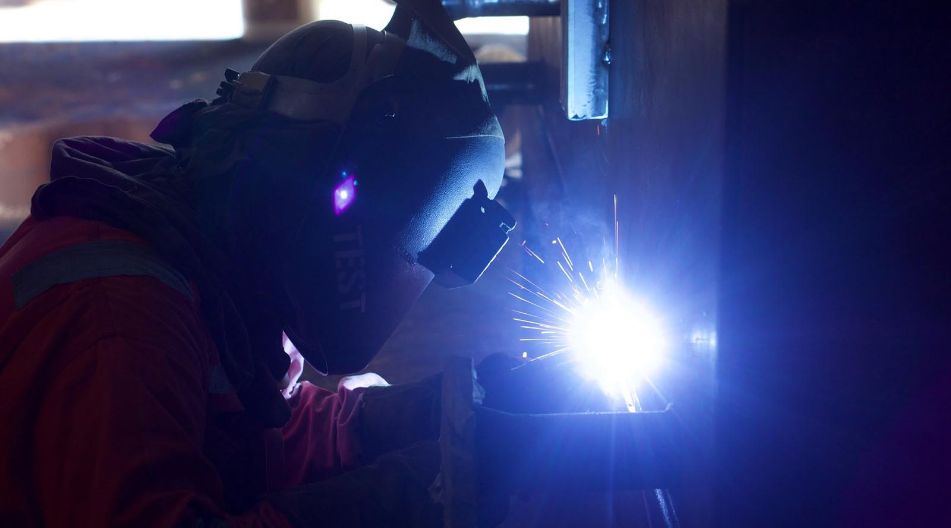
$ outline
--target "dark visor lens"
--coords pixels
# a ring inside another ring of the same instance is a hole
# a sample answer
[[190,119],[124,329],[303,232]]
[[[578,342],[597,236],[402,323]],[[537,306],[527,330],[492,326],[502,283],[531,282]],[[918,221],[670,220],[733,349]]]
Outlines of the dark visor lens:
[[508,234],[516,225],[515,219],[503,206],[494,200],[489,199],[485,184],[479,179],[474,188],[474,195],[463,202],[429,247],[420,254],[418,261],[434,272],[436,283],[448,287],[456,287],[471,284],[478,280],[508,241]]

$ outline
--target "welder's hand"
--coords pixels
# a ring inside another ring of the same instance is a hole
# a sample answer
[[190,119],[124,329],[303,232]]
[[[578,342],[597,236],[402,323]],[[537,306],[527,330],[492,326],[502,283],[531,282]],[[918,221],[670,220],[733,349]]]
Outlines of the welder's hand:
[[286,399],[291,397],[297,389],[299,381],[304,369],[304,358],[285,334],[282,334],[282,341],[284,350],[289,357],[289,363],[288,370],[279,384],[279,388]]
[[433,501],[429,491],[439,471],[440,455],[438,442],[425,442],[381,456],[374,463],[326,480],[270,495],[267,500],[287,515],[295,526],[306,527],[315,526],[341,528],[377,527],[382,528],[435,528],[442,525],[442,507]]

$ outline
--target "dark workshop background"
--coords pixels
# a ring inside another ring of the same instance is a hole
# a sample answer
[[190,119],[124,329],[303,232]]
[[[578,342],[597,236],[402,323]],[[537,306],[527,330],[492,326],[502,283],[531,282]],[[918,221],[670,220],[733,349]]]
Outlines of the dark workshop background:
[[[516,210],[523,227],[485,279],[469,290],[429,290],[371,368],[394,382],[410,381],[438,371],[446,355],[521,354],[505,274],[526,264],[518,242],[543,242],[552,230],[590,242],[610,234],[613,195],[617,194],[624,274],[663,309],[680,331],[715,331],[717,346],[679,350],[679,368],[660,383],[691,432],[695,457],[683,488],[673,495],[685,527],[951,526],[951,283],[951,184],[951,8],[940,2],[689,0],[613,0],[610,4],[611,43],[610,118],[604,122],[566,122],[553,95],[545,105],[504,109],[513,167],[503,198]],[[276,34],[315,16],[348,14],[345,0],[320,4],[287,0],[247,0],[228,16],[245,16],[246,37],[221,40],[0,43],[0,239],[27,214],[31,191],[45,179],[51,140],[69,135],[111,135],[144,141],[159,118],[186,100],[211,97],[225,67],[246,68]],[[536,501],[515,512],[506,526],[651,526],[638,494],[594,496],[556,504]],[[556,18],[514,22],[515,34],[489,35],[481,25],[466,38],[495,58],[543,60],[549,86],[557,87],[561,34]],[[13,11],[54,1],[0,0],[0,32]],[[143,2],[142,10],[172,9],[176,3]],[[210,16],[194,10],[181,17]]]

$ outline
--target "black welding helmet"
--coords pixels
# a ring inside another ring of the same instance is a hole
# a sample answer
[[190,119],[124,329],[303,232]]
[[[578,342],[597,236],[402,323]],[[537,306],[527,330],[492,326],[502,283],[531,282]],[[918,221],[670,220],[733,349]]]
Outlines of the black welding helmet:
[[493,199],[501,184],[504,162],[504,141],[500,126],[490,107],[474,56],[438,0],[401,1],[384,33],[354,26],[350,69],[331,83],[301,78],[282,57],[301,53],[302,42],[319,41],[308,36],[320,28],[305,26],[275,42],[248,73],[232,74],[233,99],[246,95],[261,98],[267,110],[291,119],[332,121],[341,125],[330,163],[321,169],[306,192],[308,205],[288,241],[279,274],[286,311],[284,329],[291,341],[316,368],[329,374],[350,373],[365,367],[433,278],[450,286],[475,282],[505,243],[515,220]]

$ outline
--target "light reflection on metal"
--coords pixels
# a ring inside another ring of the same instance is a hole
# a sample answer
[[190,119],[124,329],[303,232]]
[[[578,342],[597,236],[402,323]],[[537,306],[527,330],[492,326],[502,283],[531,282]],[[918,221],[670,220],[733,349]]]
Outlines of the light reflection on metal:
[[717,347],[717,335],[715,331],[711,330],[705,330],[697,329],[691,335],[690,340],[692,345],[697,349],[712,351],[715,351]]
[[563,48],[561,97],[563,106],[569,120],[605,119],[608,115],[608,88],[609,66],[614,58],[609,45],[609,35],[608,0],[562,0],[562,44]]

